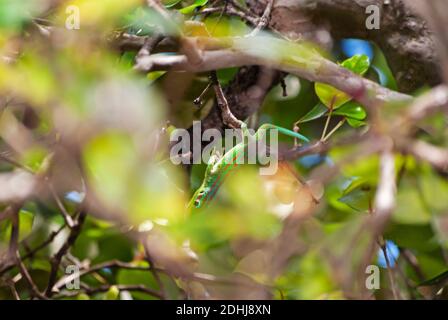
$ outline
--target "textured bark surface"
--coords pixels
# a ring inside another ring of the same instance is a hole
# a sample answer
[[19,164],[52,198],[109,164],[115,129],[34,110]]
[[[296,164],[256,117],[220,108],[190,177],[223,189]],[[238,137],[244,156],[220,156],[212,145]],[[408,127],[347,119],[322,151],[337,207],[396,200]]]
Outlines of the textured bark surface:
[[[317,24],[328,24],[332,35],[336,39],[350,37],[362,38],[374,41],[383,51],[396,78],[400,90],[404,92],[411,92],[426,84],[435,85],[441,83],[441,77],[438,63],[436,42],[426,22],[402,0],[279,0],[282,2],[295,3],[313,17],[313,21]],[[379,30],[368,30],[365,25],[366,17],[366,8],[370,5],[377,5],[381,11],[381,24]]]
[[438,50],[440,54],[440,62],[441,60],[444,73],[444,77],[445,83],[448,79],[448,34],[446,31],[446,21],[448,21],[448,1],[444,0],[433,0],[429,1],[425,0],[406,0],[406,4],[416,12],[428,21],[428,23],[437,36],[438,42]]
[[[245,119],[256,112],[262,105],[265,97],[273,86],[277,85],[281,76],[280,72],[277,72],[264,67],[255,67],[242,68],[235,78],[225,90],[226,95],[229,101],[229,105],[231,110],[238,119]],[[332,40],[328,31],[323,27],[317,27],[313,24],[309,15],[303,13],[299,7],[295,6],[292,7],[282,1],[278,0],[274,2],[274,9],[271,14],[269,26],[285,36],[293,40],[306,39],[313,41],[328,49],[331,48]],[[209,114],[202,122],[203,129],[214,128],[223,129],[222,119],[219,110],[215,104]],[[262,16],[266,6],[266,1],[250,0],[246,2],[249,8],[259,16]]]
[[[280,78],[280,73],[264,67],[259,67],[254,66],[241,68],[237,75],[225,90],[225,93],[232,113],[239,119],[245,119],[256,112],[261,106],[265,98],[271,87],[277,84]],[[216,128],[223,129],[223,124],[221,113],[216,103],[206,118],[202,121],[203,129]],[[216,127],[216,124],[222,124],[221,126]]]
[[[408,5],[402,0],[275,0],[269,23],[270,28],[292,40],[307,39],[319,44],[325,49],[330,50],[335,40],[351,37],[367,39],[375,42],[383,51],[396,78],[400,91],[409,93],[427,84],[436,85],[441,82],[441,71],[438,65],[437,44],[426,22],[420,15],[416,14],[416,7]],[[265,97],[272,86],[278,84],[280,74],[263,67],[254,67],[241,68],[241,70],[225,91],[231,110],[237,118],[244,119],[256,112],[262,105]],[[365,25],[367,16],[366,9],[370,5],[377,5],[381,10],[381,24],[379,30],[368,30]],[[203,129],[214,128],[222,130],[224,126],[219,110],[215,104],[209,114],[202,122]],[[246,0],[249,9],[261,17],[266,7],[267,0]]]

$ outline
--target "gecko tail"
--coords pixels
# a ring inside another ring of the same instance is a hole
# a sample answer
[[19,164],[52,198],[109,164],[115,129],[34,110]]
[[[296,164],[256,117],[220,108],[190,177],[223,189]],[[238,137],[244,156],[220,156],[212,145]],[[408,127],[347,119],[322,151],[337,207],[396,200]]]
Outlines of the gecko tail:
[[264,124],[259,128],[264,130],[275,129],[279,131],[279,132],[288,136],[294,137],[307,143],[311,142],[310,141],[308,138],[301,134],[285,128],[271,124]]

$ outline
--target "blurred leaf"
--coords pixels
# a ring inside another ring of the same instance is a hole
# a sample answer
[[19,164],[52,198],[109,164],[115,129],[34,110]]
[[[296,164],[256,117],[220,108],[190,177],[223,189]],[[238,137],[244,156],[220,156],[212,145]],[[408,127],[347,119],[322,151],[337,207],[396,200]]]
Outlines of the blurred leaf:
[[367,114],[363,107],[358,103],[354,101],[350,101],[345,104],[333,112],[334,115],[339,115],[356,120],[363,120],[366,118]]
[[[350,125],[355,128],[356,128],[366,124],[362,120],[366,118],[367,114],[363,107],[355,101],[349,101],[337,109],[333,111],[333,115],[345,116],[347,120]],[[299,123],[303,123],[311,121],[322,117],[328,114],[328,109],[323,103],[319,103],[303,117],[300,119]]]
[[431,220],[431,216],[422,198],[422,196],[411,179],[405,177],[402,181],[397,193],[397,201],[396,208],[393,214],[393,220],[399,223],[404,224],[428,224]]
[[[421,253],[416,251],[415,255],[424,275],[430,279],[437,278],[435,277],[439,276],[447,270],[447,266],[445,258],[441,252],[437,250],[437,251]],[[439,278],[438,281],[443,280]]]
[[367,181],[361,178],[355,178],[349,186],[344,191],[339,201],[346,204],[355,210],[360,211],[367,211],[372,208],[372,203],[374,195],[374,191],[372,187],[367,183]]
[[421,172],[418,176],[419,182],[421,189],[421,194],[422,200],[431,212],[433,214],[444,214],[448,213],[448,202],[445,197],[448,193],[448,183],[447,179],[439,175],[427,166],[422,168]]
[[129,69],[133,69],[132,68],[134,65],[135,58],[137,54],[137,52],[133,51],[125,51],[120,57],[120,63],[124,66]]
[[[7,65],[0,62],[0,91],[2,90],[11,91],[21,97],[26,99],[31,103],[33,103],[39,106],[45,106],[48,102],[50,98],[54,93],[56,87],[57,81],[50,67],[45,59],[36,55],[31,51],[21,57],[15,65]],[[26,82],[26,86],[22,85]]]
[[[344,175],[348,177],[361,178],[365,180],[365,182],[374,187],[377,185],[379,168],[379,160],[377,155],[373,155],[371,156],[362,158],[343,167]],[[331,154],[332,158],[334,157],[335,161],[339,160],[338,159],[338,155],[334,154]],[[340,151],[344,152],[343,150]]]
[[165,72],[167,71],[154,71],[147,74],[147,78],[151,81],[149,82],[152,83],[159,79],[160,78],[167,73]]
[[214,37],[242,37],[248,33],[250,29],[240,18],[223,16],[221,19],[215,16],[210,16],[206,18],[205,22],[208,32]]
[[174,6],[183,0],[163,0],[161,1],[163,5],[167,8],[173,7]]
[[129,27],[129,32],[140,36],[144,36],[149,35],[155,33],[162,33],[168,35],[177,35],[179,31],[179,27],[175,19],[168,20],[166,19],[153,9],[145,7],[138,7],[138,8],[126,15],[124,20],[124,24]]
[[[315,83],[315,90],[317,95],[320,99],[323,104],[329,108],[336,109],[340,107],[344,104],[352,99],[349,95],[329,85],[321,83]],[[356,55],[342,62],[341,66],[357,74],[362,75],[367,71],[370,65],[369,58],[365,55]]]
[[206,4],[207,4],[208,0],[195,0],[193,4],[184,8],[183,8],[180,10],[179,11],[183,14],[189,14],[193,13],[196,8],[203,6]]
[[341,63],[341,66],[357,74],[362,76],[366,73],[370,66],[370,61],[368,56],[363,54],[357,54],[359,55],[355,55]]
[[374,45],[374,58],[372,62],[373,68],[378,74],[379,81],[381,85],[393,90],[397,90],[397,84],[395,78],[381,49],[376,45]]
[[225,69],[221,69],[217,71],[218,76],[219,80],[222,85],[228,85],[233,78],[234,78],[238,71],[238,68],[227,68]]
[[420,283],[419,286],[426,286],[439,285],[447,282],[448,280],[448,271],[446,271],[432,278],[427,280]]
[[399,247],[417,250],[423,252],[430,252],[434,250],[438,247],[438,243],[434,237],[434,234],[430,226],[421,224],[419,225],[404,224],[400,224],[394,223],[386,230],[385,237],[395,242]]
[[[33,213],[22,209],[19,212],[19,242],[26,238],[30,235],[33,227],[34,217]],[[8,242],[11,236],[12,227],[10,219],[4,221],[0,221],[0,241]]]
[[179,169],[170,163],[165,163],[163,167],[151,163],[140,161],[143,155],[129,135],[118,132],[108,132],[97,136],[85,146],[83,154],[84,161],[88,170],[88,178],[101,203],[118,214],[128,213],[125,218],[132,224],[137,225],[147,220],[160,219],[167,219],[172,222],[183,219],[186,201],[183,193],[178,187],[181,183],[181,177],[179,173]]
[[315,89],[316,93],[322,103],[329,109],[333,108],[334,109],[338,108],[347,102],[351,100],[351,97],[347,94],[341,91],[340,91],[329,85],[321,83],[315,83]]
[[336,290],[336,285],[332,279],[329,267],[318,253],[314,252],[310,252],[304,256],[300,263],[300,275],[298,286],[299,290],[298,295],[298,299],[325,299],[327,294]]
[[64,25],[65,24],[65,20],[68,16],[66,10],[67,6],[74,6],[79,9],[80,17],[80,22],[82,26],[87,27],[85,26],[107,27],[108,25],[116,23],[116,21],[131,10],[137,7],[141,1],[137,0],[129,0],[125,1],[119,0],[98,0],[94,1],[86,0],[72,0],[67,2],[65,6],[60,6],[59,16]]
[[97,137],[93,140],[85,147],[84,156],[87,166],[90,170],[93,181],[98,183],[98,192],[114,206],[121,207],[126,201],[126,194],[123,189],[123,184],[127,180],[136,160],[136,152],[132,141],[128,136],[115,132],[110,132]]
[[34,214],[31,212],[24,210],[20,210],[19,215],[20,222],[19,229],[19,236],[20,234],[19,241],[20,241],[24,239],[29,236],[32,230],[34,219]]
[[[117,276],[117,283],[124,285],[143,285],[147,287],[155,290],[159,290],[157,283],[152,274],[149,270],[145,271],[146,270],[133,270],[119,269]],[[138,292],[132,292],[133,297],[137,299],[152,300],[156,299],[150,295]]]
[[112,285],[106,293],[105,292],[104,300],[117,300],[119,296],[120,292],[117,286],[113,285]]
[[318,103],[316,106],[303,117],[300,119],[300,123],[303,123],[311,121],[319,118],[325,115],[328,111],[327,107],[323,104],[322,103]]
[[347,121],[350,126],[354,128],[358,128],[362,126],[366,125],[366,122],[358,120],[351,118],[347,118]]
[[22,0],[18,1],[12,0],[0,0],[0,29],[4,29],[8,30],[17,31],[23,24],[31,19],[34,12],[37,6],[32,0]]
[[116,259],[127,262],[132,261],[133,257],[133,244],[131,240],[124,235],[119,233],[111,235],[104,234],[101,238],[97,240],[99,255],[93,260],[97,263],[106,261]]
[[48,152],[48,151],[41,147],[37,146],[34,147],[23,154],[21,163],[35,172],[39,171],[44,163],[45,159],[47,158]]

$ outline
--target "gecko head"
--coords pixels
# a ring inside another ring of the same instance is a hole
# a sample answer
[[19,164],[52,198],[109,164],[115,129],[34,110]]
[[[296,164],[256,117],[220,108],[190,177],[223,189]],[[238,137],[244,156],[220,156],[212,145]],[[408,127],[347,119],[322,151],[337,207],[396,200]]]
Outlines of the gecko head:
[[195,208],[201,208],[204,203],[205,198],[206,199],[209,192],[209,189],[207,188],[203,188],[198,192],[193,204]]

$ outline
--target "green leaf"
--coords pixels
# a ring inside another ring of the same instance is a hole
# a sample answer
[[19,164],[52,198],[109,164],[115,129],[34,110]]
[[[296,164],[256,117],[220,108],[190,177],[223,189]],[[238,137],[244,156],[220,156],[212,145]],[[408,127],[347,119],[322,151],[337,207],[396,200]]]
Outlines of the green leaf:
[[435,277],[425,281],[419,284],[418,286],[426,286],[439,285],[444,283],[448,281],[448,271],[446,271],[441,274],[440,274]]
[[328,110],[326,106],[321,103],[318,103],[316,106],[303,117],[301,118],[299,122],[302,123],[308,122],[319,118],[326,114]]
[[374,192],[372,187],[368,183],[365,179],[359,178],[355,178],[350,184],[344,191],[342,197],[338,200],[343,203],[344,203],[353,209],[359,211],[367,211],[371,206],[372,201]]
[[420,252],[434,252],[439,246],[436,239],[434,238],[434,234],[432,229],[430,225],[405,224],[392,223],[388,229],[385,234],[385,238],[393,241],[400,247],[414,250]]
[[26,151],[22,156],[22,164],[23,164],[28,168],[29,168],[35,172],[36,172],[40,169],[44,162],[48,154],[48,153],[44,148],[38,147],[33,147]]
[[338,108],[347,102],[351,100],[351,97],[345,93],[329,85],[321,83],[315,83],[315,91],[320,100],[327,108],[331,108],[336,109]]
[[[329,85],[321,83],[315,83],[315,91],[317,95],[324,105],[325,105],[329,108],[337,109],[352,99],[352,97],[341,91]],[[356,55],[342,62],[341,66],[357,74],[362,75],[366,73],[369,68],[370,64],[369,58],[365,55]]]
[[357,74],[362,76],[363,75],[367,72],[370,66],[370,61],[367,55],[355,55],[350,58],[346,60],[341,63],[341,66]]
[[[119,269],[117,276],[117,283],[124,285],[143,285],[149,288],[156,290],[160,289],[158,285],[156,280],[150,271],[144,270],[133,270]],[[147,294],[137,292],[132,292],[132,296],[137,299],[152,299],[150,300],[157,299]],[[145,263],[141,265],[146,265]]]
[[195,2],[191,5],[184,8],[180,10],[179,11],[183,14],[189,14],[193,13],[196,8],[198,7],[205,6],[203,5],[207,4],[208,0],[195,0]]
[[234,78],[237,73],[239,69],[237,68],[224,68],[226,69],[221,69],[217,71],[218,76],[219,80],[222,85],[226,85],[230,83],[230,81]]
[[8,0],[0,0],[0,29],[17,30],[26,22],[32,19],[32,15],[30,14],[34,13],[37,6],[33,1],[29,0],[22,0],[18,1]]
[[167,73],[165,72],[167,71],[152,71],[154,72],[149,72],[147,75],[147,77],[150,81],[150,83],[153,83]]
[[168,20],[161,16],[157,11],[147,8],[138,7],[138,8],[124,17],[124,22],[128,29],[128,33],[135,34],[141,36],[153,34],[155,32],[161,32],[167,34],[176,35],[178,32],[177,27],[177,23],[174,19]]
[[[19,213],[19,241],[21,241],[30,235],[33,226],[34,218],[34,213],[22,209]],[[10,220],[5,220],[0,223],[0,240],[7,241],[10,239],[12,226]]]
[[104,297],[104,300],[117,300],[119,296],[120,292],[117,286],[114,285],[109,288],[109,289],[106,293]]
[[173,7],[174,6],[180,2],[182,1],[180,0],[162,0],[162,4],[167,8]]
[[405,177],[402,181],[397,193],[397,205],[393,215],[393,220],[401,224],[410,224],[415,225],[422,224],[426,224],[430,223],[431,219],[431,215],[425,204],[424,200],[420,192],[411,179]]
[[381,85],[388,88],[393,90],[397,90],[397,84],[394,76],[382,51],[375,44],[374,54],[374,58],[372,62],[373,70],[378,74],[378,78]]
[[347,121],[350,126],[354,128],[358,128],[362,126],[366,125],[366,122],[358,120],[351,118],[347,118]]
[[349,101],[338,109],[333,112],[334,115],[339,115],[344,116],[351,119],[358,120],[360,121],[365,119],[367,115],[367,114],[363,107],[358,103],[354,101]]
[[430,209],[431,213],[436,214],[446,214],[448,211],[448,204],[445,197],[448,193],[448,183],[447,179],[442,177],[435,172],[429,167],[422,168],[420,176],[419,177],[419,182],[422,194],[421,195],[424,202],[426,206]]

